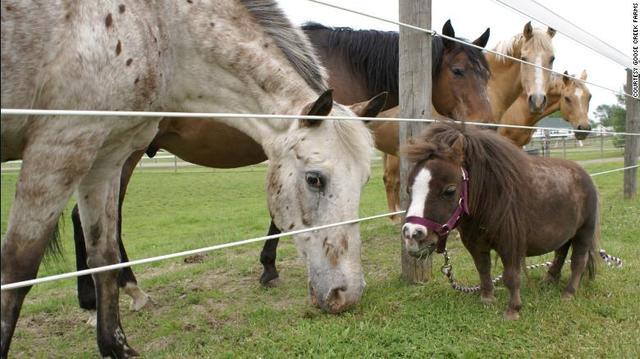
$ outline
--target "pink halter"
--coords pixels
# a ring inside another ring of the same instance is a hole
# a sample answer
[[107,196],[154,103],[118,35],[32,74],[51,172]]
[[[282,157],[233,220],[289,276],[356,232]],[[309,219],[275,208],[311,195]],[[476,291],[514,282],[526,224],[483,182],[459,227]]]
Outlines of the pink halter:
[[406,218],[405,223],[410,223],[422,225],[429,229],[433,230],[438,235],[439,239],[436,245],[436,252],[441,253],[446,249],[446,240],[450,231],[456,228],[463,214],[469,214],[468,201],[468,185],[469,177],[465,169],[461,168],[463,179],[462,188],[460,198],[457,206],[450,218],[445,224],[441,224],[426,218],[417,216],[410,216]]

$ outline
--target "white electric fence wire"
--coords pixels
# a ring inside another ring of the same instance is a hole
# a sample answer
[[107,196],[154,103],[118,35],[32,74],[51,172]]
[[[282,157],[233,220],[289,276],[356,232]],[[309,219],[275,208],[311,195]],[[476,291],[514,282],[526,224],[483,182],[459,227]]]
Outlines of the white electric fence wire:
[[593,177],[601,175],[610,173],[615,172],[621,171],[634,168],[638,168],[640,165],[633,165],[631,166],[624,167],[622,168],[618,168],[606,171],[590,174],[591,177]]
[[632,59],[616,48],[580,27],[571,21],[545,6],[534,0],[494,0],[492,1],[552,28],[585,47],[626,68],[632,68]]
[[[15,289],[53,281],[108,271],[148,263],[209,252],[232,247],[288,236],[340,226],[342,225],[353,224],[398,214],[405,214],[407,211],[396,211],[367,217],[304,229],[292,231],[284,233],[265,236],[196,249],[164,255],[142,259],[89,269],[55,275],[24,281],[7,284],[0,286],[0,291]],[[633,168],[638,168],[640,165],[636,165],[590,174],[591,178],[592,177]]]
[[[215,118],[240,119],[248,118],[263,119],[271,119],[294,120],[304,119],[313,120],[346,120],[380,122],[415,122],[430,123],[439,121],[441,120],[429,119],[395,118],[391,117],[366,117],[332,116],[290,115],[222,113],[171,112],[126,111],[70,110],[14,109],[3,109],[0,109],[0,115],[47,116],[75,116],[98,117],[149,117],[158,118],[163,117],[186,118],[206,118],[214,120]],[[524,129],[528,129],[557,130],[557,128],[502,124],[465,121],[451,121],[457,123],[463,123],[467,125],[472,125],[488,127],[500,127]],[[640,136],[640,133],[614,132],[606,132],[607,135],[619,135]],[[578,133],[590,133],[601,134],[601,131],[591,130],[581,130],[573,129],[572,131]]]
[[156,262],[169,259],[194,255],[242,245],[264,241],[277,238],[326,229],[344,225],[355,224],[361,222],[404,213],[404,211],[393,212],[361,218],[292,231],[279,234],[270,235],[221,244],[202,248],[136,260],[88,269],[79,271],[71,272],[18,282],[6,284],[0,286],[0,291],[10,290],[63,279],[104,272],[123,268],[141,264]]

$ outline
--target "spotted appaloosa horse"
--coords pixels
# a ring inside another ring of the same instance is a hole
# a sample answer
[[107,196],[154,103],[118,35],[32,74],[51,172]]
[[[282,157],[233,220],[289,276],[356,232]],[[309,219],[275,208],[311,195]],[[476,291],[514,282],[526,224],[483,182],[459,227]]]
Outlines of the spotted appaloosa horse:
[[572,246],[571,265],[571,277],[562,295],[563,298],[572,298],[576,291],[581,277],[586,267],[592,279],[595,274],[596,250],[599,233],[598,193],[590,177],[576,162],[559,159],[530,156],[508,140],[492,131],[467,126],[464,130],[458,125],[447,123],[432,124],[421,136],[413,139],[406,150],[409,158],[415,165],[409,177],[411,200],[402,234],[409,253],[418,256],[437,250],[444,251],[449,231],[457,226],[463,243],[472,256],[480,277],[481,299],[486,303],[494,300],[491,272],[490,250],[496,250],[504,266],[504,282],[510,293],[510,301],[504,317],[517,320],[521,306],[520,291],[520,272],[525,256],[536,256],[555,250],[555,257],[546,278],[557,283],[568,251]]
[[[379,97],[369,100],[383,91],[390,93],[385,107],[396,107],[387,113],[390,117],[397,115],[398,95],[398,48],[399,36],[397,32],[369,30],[355,30],[344,27],[333,28],[317,24],[308,24],[302,27],[329,74],[328,83],[334,90],[334,99],[341,103],[354,104],[352,108],[358,115],[374,116],[378,111]],[[186,161],[203,166],[218,168],[238,167],[263,162],[266,158],[261,146],[245,134],[222,123],[201,119],[165,118],[160,123],[158,132],[145,152],[152,157],[160,149],[165,149]],[[487,99],[488,64],[480,50],[436,36],[432,43],[433,65],[431,70],[434,84],[433,99],[436,109],[442,113],[470,118],[490,117],[490,106]],[[149,297],[138,285],[137,280],[131,268],[124,268],[118,278],[119,285],[132,299],[131,308],[138,311],[149,302]],[[376,148],[396,153],[398,145],[398,127],[396,122],[382,124],[374,122],[368,125],[374,131]],[[275,266],[278,238],[266,241],[260,259],[265,269],[259,281],[267,286],[279,276]],[[76,251],[77,270],[87,269],[85,242],[77,206],[72,213]],[[80,276],[77,283],[79,304],[84,309],[92,310],[96,308],[95,289],[91,276]],[[131,155],[122,169],[119,207],[123,204],[128,183],[138,162],[146,150],[142,150]],[[455,37],[455,31],[450,21],[446,21],[442,30],[445,35]],[[481,46],[485,46],[489,36],[488,29],[472,43]],[[123,261],[129,260],[118,230],[118,242]],[[281,233],[277,227],[271,223],[269,234]]]
[[[267,0],[243,0],[143,2],[128,0],[117,2],[71,2],[55,1],[4,1],[2,5],[2,108],[14,108],[224,112],[332,115],[353,116],[354,112],[333,102],[331,92],[326,90],[326,77],[305,37],[285,18],[274,2]],[[5,238],[2,242],[2,284],[34,278],[55,225],[70,196],[75,192],[83,225],[89,268],[120,262],[116,239],[121,166],[132,152],[145,148],[156,133],[160,119],[57,116],[3,116],[1,130],[2,160],[23,159]],[[357,218],[361,190],[368,177],[372,137],[362,122],[353,121],[236,120],[221,118],[222,122],[245,133],[263,147],[269,160],[266,197],[274,221],[280,228],[295,229]],[[312,302],[334,314],[359,302],[365,285],[361,267],[359,226],[351,225],[297,235],[294,240],[309,270],[309,288]],[[137,354],[128,344],[119,319],[117,271],[95,274],[97,301],[97,343],[102,356],[125,357]],[[1,356],[6,357],[27,288],[1,291]]]

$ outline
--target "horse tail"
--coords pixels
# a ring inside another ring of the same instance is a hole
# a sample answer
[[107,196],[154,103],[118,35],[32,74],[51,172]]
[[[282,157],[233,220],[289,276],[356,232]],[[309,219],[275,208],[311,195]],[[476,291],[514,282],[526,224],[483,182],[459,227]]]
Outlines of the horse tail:
[[591,280],[595,279],[597,269],[599,261],[599,251],[601,231],[600,225],[600,221],[599,200],[597,200],[597,205],[595,213],[595,223],[592,243],[588,254],[587,269],[588,278]]
[[64,213],[62,213],[60,217],[56,222],[45,250],[45,260],[59,261],[64,258],[63,252],[63,248],[62,244],[60,240],[60,222],[62,219]]

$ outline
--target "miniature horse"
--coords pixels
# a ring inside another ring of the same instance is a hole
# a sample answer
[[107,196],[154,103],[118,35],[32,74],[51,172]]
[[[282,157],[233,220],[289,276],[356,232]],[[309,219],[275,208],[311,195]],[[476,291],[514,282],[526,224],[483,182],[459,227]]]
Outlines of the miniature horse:
[[409,177],[411,199],[406,221],[402,229],[402,235],[410,254],[419,257],[436,249],[440,253],[445,249],[448,232],[457,226],[463,243],[472,256],[480,276],[481,298],[483,302],[494,302],[493,287],[490,275],[490,251],[495,249],[504,264],[504,282],[510,293],[510,302],[505,313],[506,319],[518,319],[521,306],[520,293],[520,270],[526,256],[536,256],[555,251],[555,257],[545,280],[557,281],[569,249],[573,247],[571,258],[571,277],[562,295],[563,298],[573,298],[582,274],[587,267],[590,279],[595,276],[595,250],[599,234],[598,194],[590,177],[577,163],[560,159],[529,156],[506,139],[492,131],[482,130],[469,126],[464,129],[458,125],[447,123],[438,123],[429,127],[421,137],[412,140],[405,150],[409,158],[415,165]]

